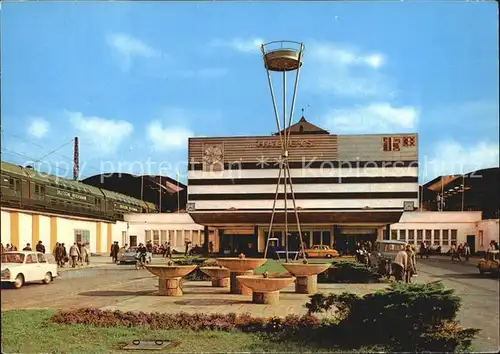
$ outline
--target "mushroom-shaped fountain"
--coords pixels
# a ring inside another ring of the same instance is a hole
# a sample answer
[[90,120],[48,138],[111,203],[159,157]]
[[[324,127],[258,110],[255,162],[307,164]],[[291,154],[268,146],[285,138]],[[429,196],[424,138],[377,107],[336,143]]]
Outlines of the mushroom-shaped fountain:
[[279,302],[279,298],[280,290],[291,284],[296,278],[292,276],[269,276],[266,271],[263,275],[247,275],[237,276],[237,278],[241,284],[251,289],[252,291],[252,302],[258,304],[262,304],[277,305]]
[[309,263],[305,260],[301,263],[283,263],[282,266],[291,274],[296,277],[295,290],[296,293],[309,294],[315,294],[317,291],[317,275],[325,271],[330,267],[329,263],[321,263],[313,264]]
[[230,293],[235,294],[250,295],[252,294],[252,290],[241,284],[237,277],[245,275],[252,275],[254,269],[260,266],[265,263],[268,259],[260,258],[246,258],[244,254],[240,254],[239,257],[216,258],[218,264],[228,269],[230,273]]
[[214,287],[228,287],[229,285],[229,281],[230,273],[229,269],[225,268],[221,266],[207,266],[203,267],[200,267],[200,270],[204,273],[211,278],[213,288]]
[[159,290],[158,294],[162,296],[182,296],[183,292],[181,286],[181,279],[196,269],[197,265],[175,265],[171,260],[165,265],[146,265],[146,267],[150,272],[159,277]]

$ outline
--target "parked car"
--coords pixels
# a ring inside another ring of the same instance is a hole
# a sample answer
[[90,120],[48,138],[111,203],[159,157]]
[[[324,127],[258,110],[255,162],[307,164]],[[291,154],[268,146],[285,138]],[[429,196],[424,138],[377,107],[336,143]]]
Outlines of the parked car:
[[486,253],[485,258],[484,258],[479,261],[477,266],[480,273],[480,274],[489,273],[496,274],[500,274],[500,251],[496,250],[488,250]]
[[45,284],[49,284],[53,279],[59,275],[57,265],[53,259],[53,257],[48,257],[44,254],[39,252],[25,251],[12,251],[2,253],[1,258],[1,280],[2,284],[7,283],[11,284],[14,288],[18,289],[22,287],[25,283],[41,281]]
[[370,252],[368,263],[372,270],[378,272],[382,274],[391,274],[391,265],[394,261],[398,252],[405,249],[406,242],[397,240],[382,240],[375,242],[373,248],[371,254]]
[[[120,264],[135,263],[136,261],[136,256],[138,247],[130,247],[127,251],[123,252],[118,255],[118,261]],[[151,263],[152,259],[152,252],[146,252],[146,264],[147,264]]]
[[[310,248],[304,250],[306,257],[313,258],[328,258],[339,257],[340,255],[338,251],[329,247],[330,246],[324,245],[314,245]],[[300,251],[298,256],[302,256],[302,251]]]

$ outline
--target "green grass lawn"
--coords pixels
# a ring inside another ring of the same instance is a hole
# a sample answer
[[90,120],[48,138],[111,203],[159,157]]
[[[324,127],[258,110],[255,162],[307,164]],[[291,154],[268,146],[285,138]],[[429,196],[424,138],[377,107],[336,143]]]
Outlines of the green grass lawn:
[[[345,350],[317,349],[308,344],[298,344],[294,342],[276,342],[255,334],[236,331],[231,332],[176,330],[152,330],[146,327],[125,327],[105,328],[82,325],[65,325],[48,323],[48,319],[53,315],[54,311],[46,310],[16,310],[12,311],[2,312],[2,332],[1,336],[3,353],[109,353],[130,352],[120,349],[125,345],[135,340],[167,340],[179,342],[176,346],[161,352],[280,352],[345,352]],[[142,351],[133,350],[134,354]]]
[[[267,270],[269,274],[277,273],[282,274],[287,272],[282,265],[285,261],[279,261],[271,259],[268,259],[266,263],[259,267],[255,269],[255,274],[261,274]],[[334,260],[341,261],[353,261],[353,257],[341,257],[343,258],[325,259],[308,259],[308,263],[330,263]],[[296,262],[303,262],[300,259]]]

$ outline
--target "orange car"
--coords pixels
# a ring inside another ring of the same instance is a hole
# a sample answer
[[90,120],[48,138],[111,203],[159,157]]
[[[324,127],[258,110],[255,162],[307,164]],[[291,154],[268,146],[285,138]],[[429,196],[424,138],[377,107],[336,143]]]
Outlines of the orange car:
[[[338,251],[333,249],[328,246],[324,245],[315,245],[310,248],[305,250],[306,257],[313,258],[328,258],[339,257],[340,255]],[[302,252],[299,254],[302,255]]]

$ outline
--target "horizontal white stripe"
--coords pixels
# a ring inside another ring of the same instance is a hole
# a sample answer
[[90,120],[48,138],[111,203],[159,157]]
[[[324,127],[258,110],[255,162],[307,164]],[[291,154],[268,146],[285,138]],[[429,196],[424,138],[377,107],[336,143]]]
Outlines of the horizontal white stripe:
[[[418,183],[378,183],[370,184],[366,184],[293,184],[293,189],[295,193],[351,193],[376,192],[418,192]],[[265,185],[216,185],[200,186],[196,185],[188,187],[188,194],[241,194],[264,193],[276,193],[276,185],[267,184]],[[284,186],[280,185],[280,192],[284,193]],[[288,184],[287,191],[290,192],[290,187]]]
[[[336,168],[312,169],[314,168],[294,169],[290,169],[292,178],[297,177],[381,177],[404,176],[411,176],[418,177],[418,167],[374,167],[372,168],[351,168],[353,169],[346,168],[342,169]],[[235,168],[231,170],[226,170],[218,172],[188,171],[188,179],[194,179],[239,178],[277,178],[279,169],[263,169],[241,170]]]
[[[414,201],[415,206],[418,206],[418,199],[363,199],[355,200],[351,199],[349,200],[297,200],[297,206],[305,209],[308,208],[330,208],[334,209],[345,208],[363,208],[367,206],[374,208],[399,208],[403,209],[403,205],[404,201]],[[193,201],[196,209],[213,209],[226,210],[231,208],[242,209],[267,209],[272,210],[273,200],[222,200],[218,201]],[[279,200],[276,205],[279,210],[284,208],[284,200]],[[292,208],[293,205],[291,200],[288,200],[287,204],[288,208]]]

